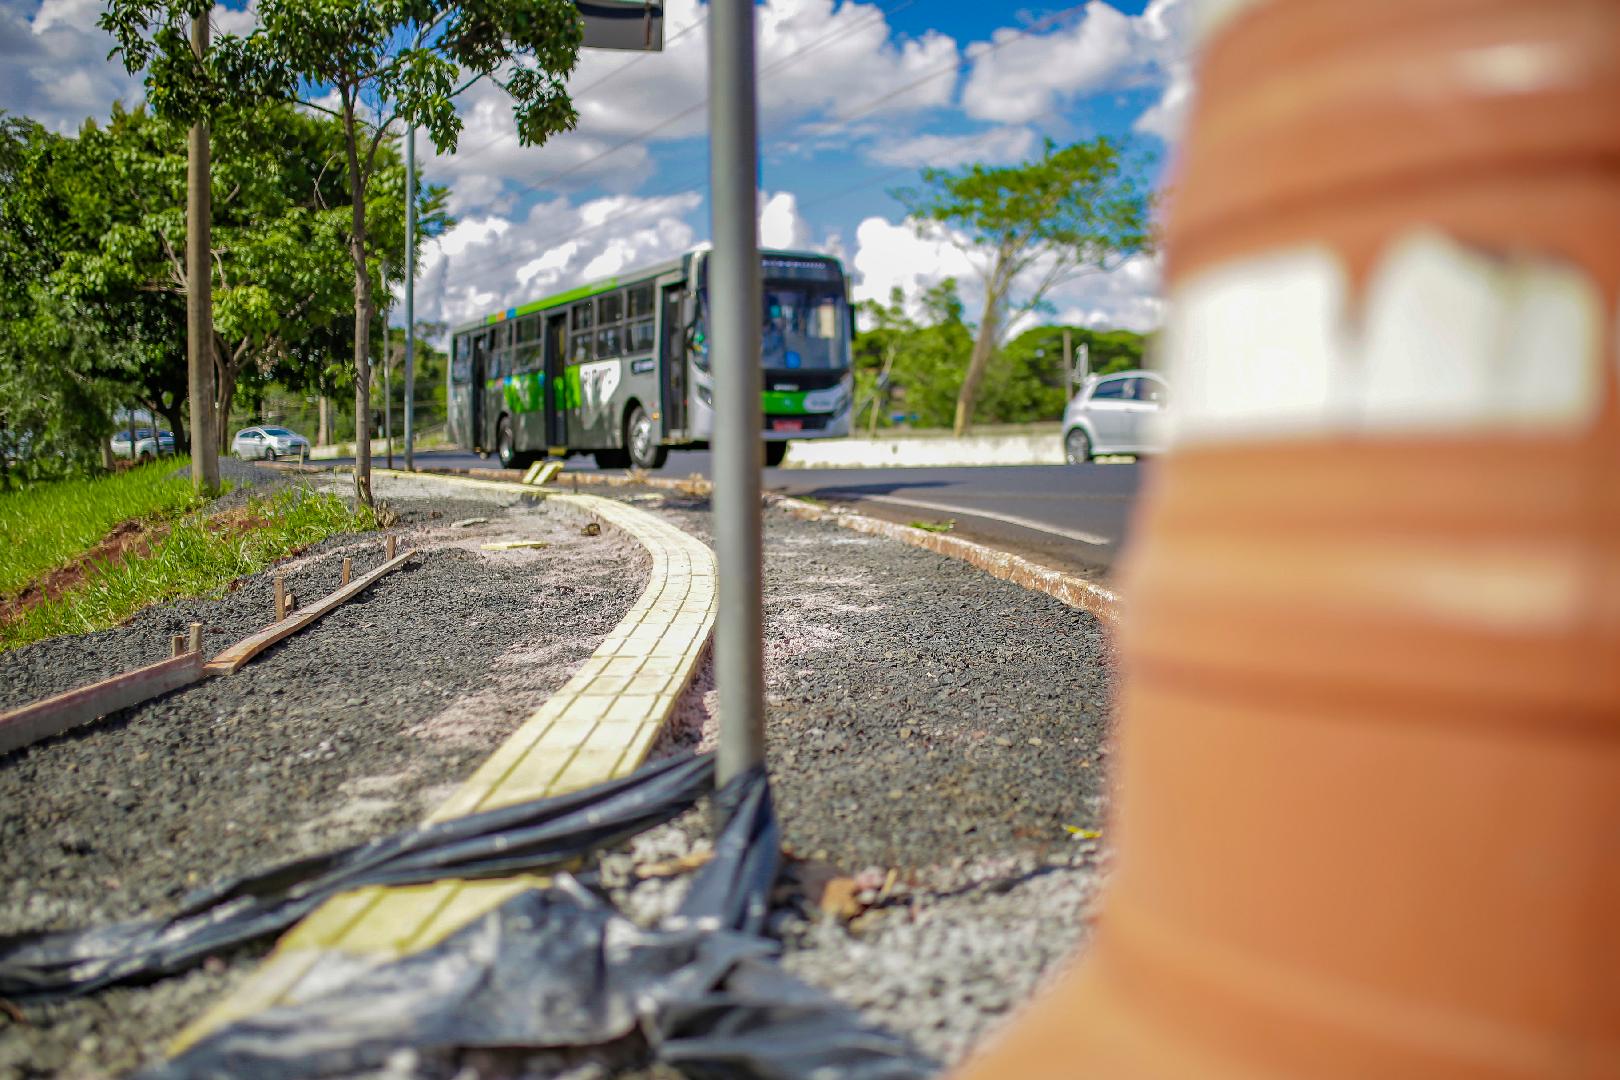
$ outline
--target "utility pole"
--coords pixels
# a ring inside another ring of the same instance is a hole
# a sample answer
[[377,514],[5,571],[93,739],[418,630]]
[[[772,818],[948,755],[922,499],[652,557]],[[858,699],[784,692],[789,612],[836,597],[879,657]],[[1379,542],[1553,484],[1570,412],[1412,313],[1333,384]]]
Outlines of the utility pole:
[[[186,264],[187,268],[187,348],[193,491],[211,494],[219,489],[218,435],[215,429],[212,313],[211,309],[211,213],[209,128],[205,120],[197,119],[189,131]],[[192,50],[199,66],[205,61],[209,47],[209,8],[194,16],[191,29]]]
[[761,281],[757,231],[757,128],[754,0],[713,0],[709,22],[709,72],[712,248],[708,276],[713,368],[715,377],[714,512],[719,591],[715,654],[721,719],[717,782],[723,784],[764,761],[761,499],[762,433]]
[[1065,391],[1064,400],[1066,405],[1073,397],[1074,392],[1073,387],[1074,372],[1072,338],[1071,328],[1065,327],[1063,333],[1064,385]]
[[[403,379],[404,385],[404,464],[406,471],[414,471],[414,352],[415,340],[414,317],[415,235],[416,222],[415,130],[413,126],[408,129],[406,153],[406,236],[404,298],[404,316],[405,326]],[[392,466],[390,442],[390,468]]]

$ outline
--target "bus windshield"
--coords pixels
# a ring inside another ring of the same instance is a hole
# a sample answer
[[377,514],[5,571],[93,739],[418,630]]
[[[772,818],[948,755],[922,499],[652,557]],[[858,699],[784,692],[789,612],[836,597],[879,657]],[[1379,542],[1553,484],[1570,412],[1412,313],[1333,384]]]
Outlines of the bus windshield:
[[766,369],[788,369],[834,370],[846,367],[848,355],[848,319],[846,301],[840,289],[803,282],[784,283],[767,281],[764,285],[763,364]]

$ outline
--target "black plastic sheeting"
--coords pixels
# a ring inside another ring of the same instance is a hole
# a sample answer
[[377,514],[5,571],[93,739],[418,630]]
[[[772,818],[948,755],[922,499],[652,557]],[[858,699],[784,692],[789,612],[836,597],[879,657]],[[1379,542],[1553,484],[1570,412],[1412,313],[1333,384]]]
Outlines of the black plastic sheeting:
[[863,1022],[855,1011],[787,974],[774,961],[780,946],[760,934],[779,867],[778,829],[764,771],[739,776],[715,797],[726,820],[711,860],[697,873],[681,906],[654,930],[642,930],[566,873],[549,888],[525,891],[427,951],[386,963],[328,953],[302,978],[300,1000],[252,1016],[203,1039],[182,1055],[142,1075],[147,1080],[197,1080],[230,1076],[245,1080],[370,1075],[383,1068],[389,1077],[463,1076],[461,1055],[468,1051],[584,1051],[642,1039],[641,1061],[650,1056],[696,1078],[902,1080],[931,1075],[936,1066],[914,1055],[904,1041]]
[[642,832],[687,810],[714,787],[712,755],[672,758],[650,765],[627,777],[578,792],[484,812],[402,832],[364,844],[297,861],[191,894],[170,918],[126,922],[88,929],[0,936],[0,997],[18,1002],[79,996],[116,984],[148,981],[191,968],[208,956],[285,930],[333,895],[365,886],[418,884],[446,878],[479,878],[548,870]]

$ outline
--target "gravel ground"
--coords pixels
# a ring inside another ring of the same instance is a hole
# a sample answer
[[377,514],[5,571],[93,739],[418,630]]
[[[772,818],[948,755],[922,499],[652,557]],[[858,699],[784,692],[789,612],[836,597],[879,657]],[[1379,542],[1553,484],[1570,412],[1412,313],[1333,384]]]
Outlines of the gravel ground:
[[[395,530],[421,556],[305,631],[261,655],[236,675],[208,681],[0,759],[0,932],[73,926],[169,910],[188,888],[294,856],[360,841],[411,824],[433,807],[586,657],[638,597],[651,562],[639,545],[611,531],[585,538],[573,514],[499,496],[446,498],[442,489],[378,488],[402,520]],[[116,1075],[152,1058],[176,1031],[249,971],[262,945],[148,988],[111,990],[82,1001],[28,1008],[24,1024],[0,1014],[0,1078]],[[270,622],[271,575],[264,572],[218,600],[189,601],[147,610],[120,628],[80,638],[49,640],[0,657],[0,683],[8,706],[165,656],[169,634],[202,620],[211,652]],[[382,561],[380,536],[335,538],[282,565],[292,592],[310,601],[335,587],[342,555],[353,556],[356,574]],[[485,553],[478,543],[519,537],[546,540],[546,549]],[[490,522],[457,529],[453,521],[486,516]]]
[[[944,1064],[955,1063],[1084,942],[1087,914],[1108,858],[1099,833],[1106,808],[1107,739],[1112,656],[1095,618],[932,553],[768,510],[766,520],[767,741],[775,796],[798,885],[774,919],[789,970],[845,1000]],[[679,902],[683,879],[636,882],[630,869],[699,849],[709,842],[705,813],[639,837],[630,853],[604,858],[604,873],[621,905],[639,921],[652,921]],[[718,715],[709,672],[703,671],[678,713],[679,729],[666,743],[702,746],[713,740]],[[642,493],[625,496],[709,540],[707,502],[676,495]],[[823,912],[816,899],[822,885],[831,876],[853,877],[861,913],[851,920]]]
[[[1106,807],[1108,697],[1113,664],[1105,636],[1093,618],[928,552],[766,512],[767,726],[775,794],[792,862],[771,927],[784,942],[787,969],[842,998],[945,1065],[956,1062],[1084,941],[1087,911],[1106,867],[1105,843],[1097,837]],[[238,957],[147,990],[110,992],[64,1009],[62,1037],[0,1031],[0,1077],[33,1073],[6,1071],[8,1044],[60,1049],[60,1060],[123,1068],[159,1041],[129,1033],[153,1025],[172,1032],[245,969],[249,959]],[[700,808],[598,860],[603,882],[631,917],[649,923],[678,903],[688,877],[637,879],[635,868],[700,850],[710,842],[707,807]],[[311,798],[302,839],[283,833],[277,855],[375,834],[419,815],[424,799],[394,817],[372,810],[370,801],[399,795],[422,758],[419,746],[409,763],[357,766],[372,781],[319,787],[337,822],[320,817],[320,798]],[[659,749],[712,745],[718,723],[711,669],[702,668]],[[517,649],[508,643],[471,659],[456,630],[439,627],[416,663],[470,668],[462,686],[488,689],[490,666]],[[707,501],[666,492],[601,490],[662,514],[709,541]],[[81,889],[65,911],[46,905],[18,922],[78,921],[87,910],[122,911],[114,899]],[[448,507],[443,485],[394,485],[383,493],[397,502]],[[320,767],[336,771],[352,756],[383,755],[368,742],[320,738],[331,744]],[[448,773],[463,775],[483,753],[453,739],[441,760]],[[625,1071],[599,1057],[578,1075],[663,1080],[668,1070]],[[822,910],[821,890],[836,877],[856,894],[841,914]],[[476,620],[504,627],[516,619],[479,590]],[[306,766],[277,772],[273,764],[259,791],[279,795]],[[0,805],[10,805],[14,773],[23,761],[0,760]],[[166,841],[155,831],[145,841],[143,863]],[[359,710],[327,707],[318,711],[323,731],[335,715]],[[492,578],[482,569],[462,586],[482,590]],[[555,1075],[536,1057],[522,1075]],[[35,863],[84,856],[44,851]],[[639,568],[621,606],[628,605],[645,572]],[[569,584],[612,586],[573,575]],[[453,718],[437,729],[466,733]],[[455,694],[449,677],[432,689]],[[597,637],[619,616],[604,614]],[[553,687],[571,665],[557,663]],[[202,876],[228,872],[210,862]],[[464,506],[444,517],[473,516]],[[9,908],[30,890],[13,891]]]

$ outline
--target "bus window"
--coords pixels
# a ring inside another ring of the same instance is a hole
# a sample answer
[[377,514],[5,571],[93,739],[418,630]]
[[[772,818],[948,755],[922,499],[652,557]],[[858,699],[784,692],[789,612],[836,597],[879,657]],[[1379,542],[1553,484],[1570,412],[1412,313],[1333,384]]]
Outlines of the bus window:
[[573,306],[571,310],[571,330],[577,332],[591,329],[593,322],[593,305],[589,300]]
[[623,317],[623,304],[624,298],[622,293],[615,291],[600,296],[597,301],[597,325],[601,326],[620,322]]
[[589,331],[572,333],[570,337],[568,360],[569,364],[580,364],[590,361],[592,357],[592,335]]
[[602,328],[596,332],[596,358],[601,359],[607,359],[621,355],[621,328],[617,325]]
[[628,355],[649,352],[654,348],[656,340],[654,322],[650,318],[631,324],[627,327],[625,351]]
[[538,340],[540,336],[540,316],[529,316],[517,322],[516,337],[517,344],[527,344]]
[[454,340],[454,355],[451,372],[452,382],[464,384],[471,381],[471,368],[470,357],[471,351],[470,338],[465,333]]
[[630,319],[650,318],[654,313],[654,285],[650,282],[626,290],[626,317]]

